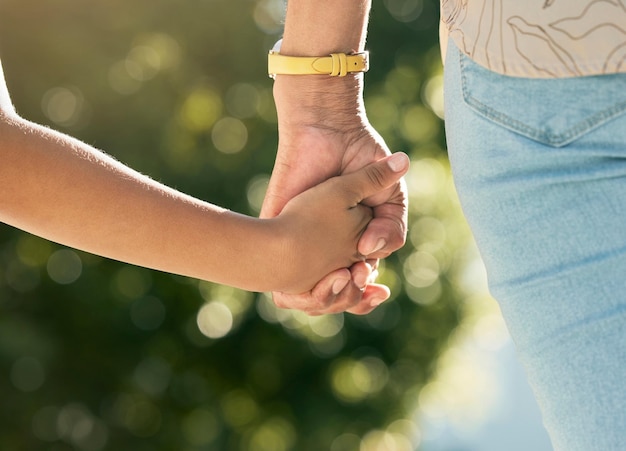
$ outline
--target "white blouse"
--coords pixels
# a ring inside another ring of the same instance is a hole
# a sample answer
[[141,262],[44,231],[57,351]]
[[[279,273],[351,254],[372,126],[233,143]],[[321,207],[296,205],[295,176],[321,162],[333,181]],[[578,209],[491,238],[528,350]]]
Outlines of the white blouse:
[[568,77],[626,72],[626,0],[441,0],[441,41],[444,52],[448,34],[461,51],[478,63],[496,72],[513,76],[543,78]]

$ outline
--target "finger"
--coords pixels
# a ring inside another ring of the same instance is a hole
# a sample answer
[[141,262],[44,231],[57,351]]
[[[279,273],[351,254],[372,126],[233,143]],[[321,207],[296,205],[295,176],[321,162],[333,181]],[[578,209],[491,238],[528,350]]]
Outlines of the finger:
[[260,218],[269,218],[277,216],[292,197],[300,192],[292,185],[296,183],[292,177],[286,177],[282,174],[286,171],[277,163],[270,179],[262,205],[260,213]]
[[288,203],[289,199],[285,196],[274,194],[278,190],[272,189],[271,192],[268,187],[268,191],[263,201],[261,210],[259,214],[260,218],[271,218],[277,216],[282,210],[284,206]]
[[337,295],[336,299],[321,311],[314,312],[317,314],[322,314],[346,312],[356,312],[356,314],[365,314],[372,310],[383,301],[389,297],[389,289],[383,285],[368,285],[376,280],[377,269],[371,270],[378,267],[378,260],[370,260],[366,262],[361,261],[354,264],[350,269],[352,276],[351,283],[346,285],[343,291]]
[[[367,283],[371,276],[371,266],[363,262],[358,262],[348,270],[352,275],[351,280],[345,286],[341,292],[336,294],[333,300],[327,304],[323,309],[315,312],[319,314],[328,314],[345,312],[354,307],[363,301],[363,296],[367,288]],[[320,290],[320,294],[323,296],[324,292]],[[318,287],[316,285],[314,292]]]
[[350,267],[351,279],[355,286],[361,290],[364,290],[370,278],[372,270],[372,265],[368,262],[360,261],[355,263]]
[[354,285],[360,288],[361,293],[361,297],[358,302],[349,307],[344,310],[350,313],[362,315],[368,313],[390,296],[390,290],[386,286],[374,283],[378,273],[378,260],[371,260],[355,263],[350,269],[352,276],[352,280]]
[[384,218],[374,217],[369,223],[367,228],[362,234],[359,240],[357,248],[358,252],[362,255],[372,258],[382,259],[387,257],[393,252],[399,249],[405,244],[406,238],[406,230],[403,223],[394,218]]
[[[379,260],[375,259],[368,259],[366,262],[371,271],[367,279],[367,283],[363,293],[362,299],[359,303],[347,310],[349,313],[361,315],[369,313],[375,308],[390,297],[390,291],[387,286],[380,284],[376,284],[375,281],[378,275]],[[354,271],[353,274],[354,279]]]
[[368,263],[361,261],[352,265],[349,270],[351,277],[350,281],[344,288],[341,293],[338,293],[336,299],[326,307],[322,313],[338,313],[348,311],[363,302],[363,295],[366,291],[367,283],[371,278],[372,266]]
[[341,177],[346,186],[357,195],[356,202],[360,202],[364,199],[382,191],[399,181],[402,176],[408,171],[409,165],[409,159],[407,155],[401,152],[399,152],[370,164],[354,172]]
[[314,158],[310,158],[309,152],[304,152],[300,149],[317,147],[316,143],[298,141],[297,147],[279,146],[275,164],[266,193],[260,214],[260,216],[265,218],[277,216],[288,202],[293,197],[335,175],[336,175],[335,165],[332,160],[335,153],[331,152],[331,159],[323,153]]
[[359,303],[347,310],[347,312],[358,315],[364,315],[371,312],[390,297],[390,289],[384,285],[378,284],[369,284],[366,288],[361,300]]
[[289,200],[308,188],[306,185],[302,186],[300,185],[302,177],[297,177],[289,176],[292,168],[282,166],[277,164],[270,179],[262,205],[260,213],[260,218],[269,218],[277,216],[282,210]]
[[[355,305],[361,300],[362,294],[362,288],[356,286],[352,279],[352,273],[347,267],[331,272],[320,281],[316,285],[312,290],[306,293],[296,295],[279,292],[272,293],[275,305],[280,308],[299,310],[311,315],[315,315],[341,312]],[[365,281],[369,276],[369,272],[362,277]]]
[[352,276],[351,272],[346,268],[341,268],[330,273],[320,280],[312,290],[308,292],[300,294],[291,294],[280,292],[273,292],[274,303],[280,308],[291,309],[295,309],[307,312],[324,310],[330,303],[334,301],[335,297],[344,290],[345,286],[351,282]]
[[375,258],[369,258],[364,261],[368,264],[369,264],[373,271],[377,271],[379,266],[379,259]]

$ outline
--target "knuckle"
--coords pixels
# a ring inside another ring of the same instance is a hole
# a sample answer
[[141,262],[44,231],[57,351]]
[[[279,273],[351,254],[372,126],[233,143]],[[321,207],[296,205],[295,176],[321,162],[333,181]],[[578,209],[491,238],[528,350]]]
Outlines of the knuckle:
[[370,183],[374,186],[378,188],[384,188],[386,184],[386,173],[380,166],[376,165],[372,165],[366,172],[367,177]]

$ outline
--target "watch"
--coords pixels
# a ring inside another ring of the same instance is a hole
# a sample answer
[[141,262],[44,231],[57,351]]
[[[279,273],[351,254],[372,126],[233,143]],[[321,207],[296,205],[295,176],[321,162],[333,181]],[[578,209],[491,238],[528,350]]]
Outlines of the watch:
[[281,55],[279,52],[282,39],[273,46],[268,55],[268,74],[272,78],[279,74],[290,75],[326,75],[343,77],[349,73],[362,72],[366,72],[369,68],[369,52],[364,52],[351,54],[339,53],[333,53],[327,56],[313,57],[298,57]]

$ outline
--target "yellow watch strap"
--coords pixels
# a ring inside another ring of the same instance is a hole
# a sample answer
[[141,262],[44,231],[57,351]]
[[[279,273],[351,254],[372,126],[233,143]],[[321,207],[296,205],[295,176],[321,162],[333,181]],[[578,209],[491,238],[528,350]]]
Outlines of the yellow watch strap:
[[299,57],[285,56],[273,50],[268,54],[268,73],[273,79],[275,75],[281,74],[290,75],[305,75],[312,74],[336,76],[342,77],[354,72],[366,72],[369,68],[369,56],[368,52],[354,54],[336,53],[323,57]]

